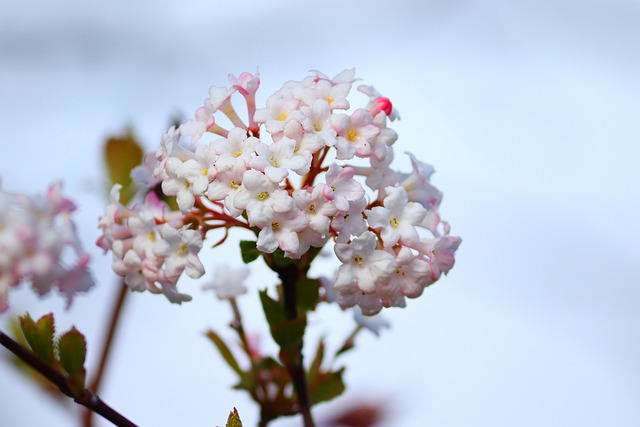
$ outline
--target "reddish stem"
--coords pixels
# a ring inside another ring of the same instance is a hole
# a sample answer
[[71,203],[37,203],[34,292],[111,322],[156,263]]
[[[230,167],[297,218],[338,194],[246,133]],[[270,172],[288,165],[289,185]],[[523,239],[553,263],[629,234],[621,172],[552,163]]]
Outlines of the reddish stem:
[[[92,380],[89,384],[88,389],[95,394],[99,391],[106,367],[111,351],[112,345],[118,326],[121,315],[124,302],[128,293],[128,288],[122,280],[112,309],[111,316],[109,321],[98,367]],[[93,427],[93,411],[87,410],[83,417],[83,425],[86,427]]]

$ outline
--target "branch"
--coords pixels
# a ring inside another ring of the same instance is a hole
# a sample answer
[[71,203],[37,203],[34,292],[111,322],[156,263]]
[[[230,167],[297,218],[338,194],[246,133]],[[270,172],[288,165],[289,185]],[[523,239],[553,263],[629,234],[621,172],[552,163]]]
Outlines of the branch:
[[58,387],[61,392],[71,398],[77,403],[97,413],[117,426],[122,427],[138,427],[104,402],[96,395],[85,388],[75,395],[67,385],[67,380],[64,375],[45,363],[29,350],[22,346],[7,335],[0,331],[0,344],[9,350],[42,375],[53,384]]
[[[287,363],[286,366],[293,380],[294,389],[298,399],[299,410],[303,417],[305,427],[314,427],[315,425],[311,412],[311,402],[309,390],[304,369],[302,352],[303,344],[302,339],[298,344],[296,349],[297,353],[294,364]],[[294,320],[298,318],[297,299],[297,287],[301,277],[300,272],[295,264],[276,270],[282,282],[283,288],[284,306],[287,319]]]

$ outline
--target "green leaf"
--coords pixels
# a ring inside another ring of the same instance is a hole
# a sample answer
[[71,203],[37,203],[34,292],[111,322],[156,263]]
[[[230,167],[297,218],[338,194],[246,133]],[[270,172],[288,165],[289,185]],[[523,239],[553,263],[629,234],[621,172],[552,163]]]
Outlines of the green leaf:
[[255,392],[256,388],[256,383],[254,378],[251,373],[242,373],[240,376],[240,381],[232,387],[237,390],[246,390],[251,394]]
[[241,376],[243,372],[233,354],[225,342],[221,339],[219,335],[212,330],[209,330],[206,335],[215,345],[223,358],[227,363],[237,374]]
[[227,422],[226,427],[242,427],[242,423],[239,416],[237,409],[236,410],[235,406],[232,412],[230,412]]
[[86,355],[86,340],[83,334],[73,327],[59,338],[58,343],[58,347],[60,362],[67,374],[73,386],[80,388],[84,387],[86,373],[84,366]]
[[272,335],[277,344],[282,348],[292,347],[298,344],[302,339],[304,335],[306,327],[306,320],[302,318],[284,321],[271,328]]
[[318,344],[314,358],[312,361],[307,374],[308,382],[312,384],[315,380],[315,378],[320,372],[321,366],[323,361],[325,348],[324,339],[321,339]]
[[279,302],[273,299],[267,294],[267,289],[259,292],[260,298],[262,305],[268,324],[272,328],[286,320],[286,316],[284,308]]
[[240,243],[240,249],[242,258],[244,263],[248,264],[252,262],[258,258],[262,253],[257,249],[256,245],[257,241],[253,241],[241,240]]
[[298,306],[300,310],[306,312],[314,310],[318,302],[319,296],[319,290],[321,285],[319,279],[314,279],[306,278],[301,280],[298,286],[297,290]]
[[54,360],[53,337],[55,330],[55,321],[52,313],[43,316],[35,323],[28,313],[23,316],[19,317],[21,328],[25,338],[31,349],[39,358],[51,366]]
[[315,404],[333,399],[344,393],[345,387],[342,377],[345,368],[341,368],[339,371],[333,372],[322,373],[317,376],[315,384],[310,384],[312,402]]
[[117,183],[122,185],[121,197],[120,202],[126,205],[131,199],[134,194],[131,187],[132,181],[130,174],[131,170],[142,162],[144,151],[130,130],[122,136],[117,136],[109,137],[104,145],[104,159],[111,186]]

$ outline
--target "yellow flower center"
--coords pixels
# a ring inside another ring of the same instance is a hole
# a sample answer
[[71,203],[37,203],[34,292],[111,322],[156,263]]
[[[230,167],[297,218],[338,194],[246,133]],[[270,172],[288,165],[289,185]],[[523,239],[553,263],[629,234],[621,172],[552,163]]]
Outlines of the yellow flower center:
[[358,138],[358,133],[356,130],[352,129],[347,132],[347,139],[351,142],[353,142],[357,140]]
[[287,112],[282,112],[278,120],[280,121],[284,121],[287,117]]
[[354,262],[360,266],[364,265],[363,264],[363,257],[357,254],[354,257]]
[[258,196],[258,200],[263,201],[269,197],[269,193],[265,191],[262,191]]
[[276,222],[277,223],[272,223],[272,227],[271,227],[273,231],[278,231],[280,228],[280,224]]
[[395,217],[394,217],[390,219],[390,225],[395,229],[397,229],[399,225],[399,220]]

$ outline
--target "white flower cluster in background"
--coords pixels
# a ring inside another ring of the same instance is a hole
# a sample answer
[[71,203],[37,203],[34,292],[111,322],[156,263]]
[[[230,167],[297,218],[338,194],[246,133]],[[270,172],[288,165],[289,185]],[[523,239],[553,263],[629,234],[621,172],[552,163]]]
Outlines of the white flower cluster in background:
[[71,214],[76,210],[75,204],[61,193],[61,183],[51,184],[44,196],[29,196],[22,194],[13,194],[0,189],[0,313],[8,308],[7,294],[10,287],[16,286],[23,282],[30,282],[34,290],[41,296],[47,294],[54,288],[66,297],[68,308],[77,293],[89,290],[95,284],[88,268],[90,257],[82,248]]
[[[265,108],[256,108],[256,93],[260,82],[258,74],[243,73],[239,77],[229,76],[230,87],[211,87],[208,97],[193,119],[163,134],[159,150],[146,156],[144,165],[135,171],[134,177],[149,188],[160,185],[165,196],[175,196],[180,212],[168,212],[154,199],[131,210],[118,204],[116,194],[100,223],[105,235],[98,244],[114,254],[114,269],[133,290],[163,291],[173,302],[186,299],[174,289],[179,275],[184,271],[191,277],[200,277],[204,271],[196,256],[209,229],[238,227],[253,230],[257,235],[256,249],[264,253],[283,252],[285,257],[298,260],[311,248],[321,248],[331,239],[335,244],[335,254],[341,263],[333,287],[341,307],[360,306],[364,314],[374,314],[384,307],[405,305],[405,297],[414,298],[452,267],[460,239],[449,234],[449,226],[440,220],[438,209],[442,195],[429,181],[434,169],[409,154],[414,169],[405,175],[390,168],[394,155],[393,146],[399,136],[387,124],[399,116],[389,99],[379,94],[372,86],[359,85],[363,107],[353,108],[348,98],[356,80],[354,70],[347,70],[331,78],[317,71],[301,81],[290,81],[267,99]],[[238,93],[246,103],[248,121],[242,120],[230,101]],[[228,130],[219,119],[225,116],[231,126]]]

